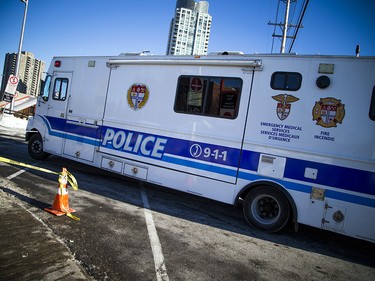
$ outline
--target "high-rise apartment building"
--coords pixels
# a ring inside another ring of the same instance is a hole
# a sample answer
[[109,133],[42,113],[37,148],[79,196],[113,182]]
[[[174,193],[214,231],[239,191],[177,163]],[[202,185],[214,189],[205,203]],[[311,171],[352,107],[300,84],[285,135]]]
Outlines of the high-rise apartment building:
[[206,55],[208,50],[208,45],[209,41],[212,18],[208,13],[209,3],[206,1],[182,0],[177,0],[176,2],[175,17],[172,19],[170,29],[167,50],[167,55]]
[[[39,92],[42,77],[45,65],[45,62],[38,60],[34,58],[34,54],[29,52],[22,52],[20,57],[19,76],[19,84],[17,88],[17,91],[24,94],[35,96],[37,96]],[[17,61],[17,53],[6,53],[2,81],[1,90],[2,94],[4,92],[7,84],[8,79],[11,74],[15,74],[16,65]]]

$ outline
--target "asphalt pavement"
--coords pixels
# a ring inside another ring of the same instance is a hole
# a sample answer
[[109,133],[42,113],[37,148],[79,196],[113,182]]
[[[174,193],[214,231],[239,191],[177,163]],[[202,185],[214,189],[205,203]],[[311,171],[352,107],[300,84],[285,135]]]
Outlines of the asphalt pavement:
[[[16,186],[7,178],[0,177],[0,280],[92,280],[75,258],[63,241],[56,236],[48,226],[31,212],[29,208],[34,208],[18,193],[14,192]],[[17,135],[22,134],[22,128],[15,128],[11,125],[4,124],[0,124],[2,132],[7,132],[11,135]],[[0,170],[3,164],[0,162]]]

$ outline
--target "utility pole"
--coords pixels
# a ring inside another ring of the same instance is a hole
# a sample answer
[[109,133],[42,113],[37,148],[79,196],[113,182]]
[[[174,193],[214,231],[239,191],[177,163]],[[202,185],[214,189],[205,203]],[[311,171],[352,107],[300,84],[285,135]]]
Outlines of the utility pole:
[[274,37],[278,37],[282,39],[281,44],[280,53],[285,53],[285,48],[287,39],[295,39],[295,36],[288,36],[287,33],[289,28],[293,27],[297,27],[299,28],[303,26],[300,26],[289,24],[289,15],[290,5],[292,2],[296,2],[298,0],[278,0],[284,2],[286,5],[285,11],[284,22],[282,23],[270,23],[272,22],[267,23],[270,25],[279,26],[280,27],[282,31],[282,35],[278,35],[274,33],[272,36]]
[[[22,48],[24,33],[26,21],[27,12],[28,8],[28,0],[19,0],[24,3],[25,3],[25,6],[23,20],[20,38],[17,57],[17,62],[15,72],[15,77],[16,75],[19,79],[19,72],[21,57]],[[12,111],[14,108],[14,97],[10,105],[10,110]]]
[[280,51],[280,53],[285,53],[285,47],[288,28],[289,13],[290,5],[290,0],[287,0],[286,3],[286,7],[284,21],[283,33],[281,46]]
[[21,2],[25,3],[25,6],[23,20],[21,32],[19,44],[17,58],[17,63],[15,72],[15,76],[17,76],[17,78],[19,74],[20,60],[22,49],[23,42],[24,32],[26,21],[27,12],[28,8],[28,0],[21,0]]

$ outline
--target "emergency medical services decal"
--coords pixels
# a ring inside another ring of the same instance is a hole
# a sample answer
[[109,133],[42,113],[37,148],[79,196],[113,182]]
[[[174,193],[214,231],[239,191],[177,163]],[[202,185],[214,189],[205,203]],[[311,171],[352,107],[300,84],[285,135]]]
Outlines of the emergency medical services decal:
[[342,101],[331,97],[327,98],[321,98],[319,102],[316,102],[312,112],[313,120],[316,121],[316,125],[319,125],[326,128],[337,127],[337,123],[341,124],[345,116],[345,105],[340,102]]
[[272,97],[272,98],[277,101],[278,101],[276,111],[278,118],[282,121],[286,119],[288,117],[291,110],[291,103],[298,101],[300,99],[290,95],[284,94],[281,94],[277,95]]
[[149,90],[146,84],[137,84],[139,83],[131,85],[127,92],[127,98],[129,106],[136,111],[144,107],[148,100],[149,96]]

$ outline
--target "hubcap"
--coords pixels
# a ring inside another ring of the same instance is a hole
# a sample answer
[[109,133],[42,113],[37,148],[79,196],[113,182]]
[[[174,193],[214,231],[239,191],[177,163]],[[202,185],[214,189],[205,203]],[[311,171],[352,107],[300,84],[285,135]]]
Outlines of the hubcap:
[[34,153],[40,153],[42,150],[42,143],[39,141],[35,141],[32,146],[32,149]]
[[255,219],[264,224],[270,224],[276,222],[280,215],[280,208],[279,204],[276,199],[270,196],[261,195],[254,199],[251,207],[251,211]]

